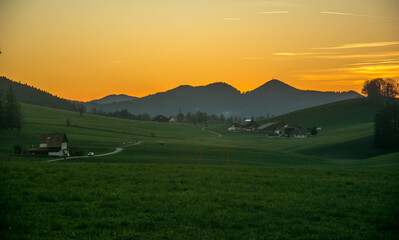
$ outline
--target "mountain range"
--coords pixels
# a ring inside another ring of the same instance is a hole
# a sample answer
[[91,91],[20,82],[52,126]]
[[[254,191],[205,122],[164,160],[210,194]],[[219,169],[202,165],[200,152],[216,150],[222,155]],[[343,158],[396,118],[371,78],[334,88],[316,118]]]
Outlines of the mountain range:
[[109,112],[125,109],[133,113],[148,113],[152,116],[162,114],[167,116],[174,115],[180,112],[185,113],[199,111],[216,114],[223,114],[227,116],[255,116],[278,115],[301,109],[346,99],[361,97],[361,95],[353,91],[343,92],[325,92],[304,90],[300,90],[274,79],[255,89],[246,93],[242,93],[233,87],[225,83],[214,83],[204,86],[195,87],[187,85],[183,85],[165,92],[158,93],[141,98],[137,98],[127,101],[122,101],[104,104],[89,102],[87,104],[88,109],[94,108]]
[[[242,93],[235,88],[225,83],[218,82],[203,86],[199,86],[195,87],[187,85],[183,85],[165,92],[160,92],[155,94],[140,98],[124,95],[110,95],[103,98],[84,103],[88,112],[94,108],[107,112],[119,111],[125,109],[134,114],[138,114],[147,113],[153,116],[160,114],[168,116],[176,115],[180,112],[184,113],[200,111],[210,114],[223,114],[226,116],[238,116],[242,117],[259,116],[268,116],[278,115],[301,109],[346,99],[361,97],[363,96],[353,91],[343,92],[326,92],[306,90],[301,90],[288,85],[278,80],[274,79],[249,92]],[[12,81],[4,77],[0,77],[0,90],[4,91],[11,85],[16,93],[18,101],[57,108],[70,110],[74,108],[75,101],[60,98],[42,90],[23,84]]]

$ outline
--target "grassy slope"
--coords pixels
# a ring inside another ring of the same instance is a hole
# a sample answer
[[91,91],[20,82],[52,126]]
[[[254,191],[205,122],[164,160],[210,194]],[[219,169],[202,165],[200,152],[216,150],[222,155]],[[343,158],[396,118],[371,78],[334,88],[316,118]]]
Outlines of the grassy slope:
[[[132,121],[88,115],[81,119],[77,113],[27,105],[23,105],[25,121],[47,123],[43,124],[26,124],[21,133],[17,136],[14,131],[3,131],[0,135],[0,153],[8,153],[14,143],[25,144],[37,143],[39,133],[52,131],[67,132],[71,144],[80,146],[87,151],[104,152],[110,151],[124,141],[145,140],[142,145],[129,148],[117,155],[101,158],[89,158],[66,162],[46,163],[16,158],[0,161],[0,239],[7,239],[160,239],[235,239],[242,238],[265,239],[399,239],[398,168],[399,153],[385,154],[372,157],[368,154],[360,156],[358,151],[365,151],[366,146],[354,144],[349,148],[345,143],[370,137],[372,133],[372,124],[367,116],[359,110],[358,115],[352,119],[347,118],[348,125],[333,120],[323,106],[313,119],[319,116],[323,130],[318,137],[303,139],[270,139],[261,134],[245,133],[227,133],[225,126],[212,126],[226,136],[215,140],[215,135],[201,130],[200,126],[164,124]],[[305,125],[310,113],[305,110],[284,117]],[[351,102],[331,104],[330,109],[350,108]],[[230,167],[223,166],[226,161],[226,140],[229,144]],[[202,165],[198,165],[201,142],[203,144]],[[68,128],[64,125],[66,118],[71,118],[73,126]],[[344,151],[332,157],[324,155],[335,151]],[[373,109],[366,106],[363,110],[371,114]],[[163,138],[151,138],[151,131]],[[356,102],[356,109],[364,107],[361,102]],[[342,149],[336,149],[337,144],[343,144]],[[157,144],[162,139],[166,145]],[[357,145],[359,150],[351,151]]]
[[398,201],[399,195],[399,177],[397,170],[344,170],[330,169],[232,166],[147,164],[65,163],[10,163],[0,162],[1,192],[0,204],[1,208],[0,239],[268,239],[397,239],[399,235],[398,229],[399,215]]
[[335,160],[342,160],[340,159],[359,161],[389,153],[387,150],[376,149],[372,146],[373,136],[373,117],[382,104],[375,104],[368,102],[363,99],[351,99],[315,107],[294,112],[270,119],[264,122],[275,121],[282,121],[293,124],[299,124],[305,127],[310,127],[315,126],[322,127],[322,131],[315,137],[311,137],[306,139],[271,139],[262,134],[246,133],[231,133],[227,132],[227,126],[216,126],[211,128],[222,133],[233,142],[248,147],[260,147],[264,149],[272,149],[276,151],[280,151],[303,154]]
[[293,112],[276,117],[271,120],[277,120],[284,121],[289,123],[293,122],[307,127],[318,126],[322,126],[324,131],[328,131],[337,128],[345,127],[356,124],[363,123],[368,123],[372,122],[376,113],[381,106],[381,104],[375,104],[367,101],[363,98],[358,98],[356,99],[352,99],[340,101]]
[[[0,153],[3,153],[3,159],[5,153],[12,152],[12,146],[16,144],[29,147],[33,145],[37,146],[40,133],[47,132],[66,132],[69,140],[70,146],[77,146],[85,150],[86,153],[92,151],[96,153],[103,153],[113,151],[115,147],[120,146],[125,142],[133,142],[137,140],[152,141],[156,141],[162,139],[184,139],[195,140],[201,138],[211,138],[215,135],[204,131],[199,128],[191,125],[171,124],[163,124],[155,122],[145,122],[121,119],[85,114],[83,118],[77,113],[73,112],[26,104],[22,104],[22,110],[24,118],[24,126],[19,134],[16,134],[15,130],[1,130],[0,139]],[[71,127],[66,126],[66,119],[71,119]],[[154,133],[156,137],[149,137]]]

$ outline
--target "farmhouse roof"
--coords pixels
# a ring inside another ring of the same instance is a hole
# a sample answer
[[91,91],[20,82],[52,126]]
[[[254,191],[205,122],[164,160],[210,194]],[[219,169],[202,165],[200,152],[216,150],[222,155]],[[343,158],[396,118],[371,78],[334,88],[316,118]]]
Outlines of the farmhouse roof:
[[272,122],[266,123],[258,127],[259,130],[261,130],[277,125],[281,123],[280,121],[275,121],[277,122]]
[[65,133],[42,133],[40,136],[39,142],[42,143],[47,143],[47,147],[61,147],[61,144],[64,142],[68,142],[68,140]]
[[283,126],[279,129],[283,129],[282,130],[289,128],[292,129],[296,129],[300,128],[298,129],[303,128],[299,125],[293,124],[287,124]]
[[252,124],[258,124],[253,120],[249,119],[248,121],[248,119],[244,121],[239,124],[244,127],[247,125]]

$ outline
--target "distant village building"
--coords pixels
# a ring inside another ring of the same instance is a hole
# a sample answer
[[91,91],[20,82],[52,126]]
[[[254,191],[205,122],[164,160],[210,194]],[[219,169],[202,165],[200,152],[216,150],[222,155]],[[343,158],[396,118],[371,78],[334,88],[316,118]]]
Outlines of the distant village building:
[[239,123],[234,123],[229,129],[228,127],[228,131],[243,131],[241,130],[249,131],[253,131],[260,125],[254,121],[255,120],[249,119],[248,119],[244,121]]
[[278,130],[279,136],[289,137],[300,138],[305,138],[307,137],[309,133],[307,129],[308,128],[304,128],[298,125],[290,124],[286,124]]
[[62,133],[43,133],[40,135],[39,142],[39,148],[33,148],[28,150],[29,153],[33,155],[41,155],[56,156],[60,157],[65,156],[69,156],[68,144],[68,140],[66,134]]
[[307,129],[305,128],[296,128],[293,134],[294,139],[295,138],[305,138],[307,137],[309,133]]
[[259,132],[266,133],[269,135],[279,135],[280,133],[280,128],[281,128],[286,125],[286,124],[280,121],[275,121],[277,122],[272,122],[266,123],[258,127],[257,130]]
[[259,126],[254,120],[248,119],[239,123],[235,123],[227,130],[231,132],[236,131],[255,131],[259,133],[265,133],[269,136],[287,137],[300,138],[305,138],[309,136],[311,132],[311,128],[303,128],[302,126],[294,124],[289,124],[279,121],[265,123]]
[[171,116],[169,120],[169,122],[174,123],[178,122],[178,117],[176,116]]
[[152,118],[152,121],[161,122],[168,122],[169,120],[170,119],[162,115],[157,115],[156,117]]

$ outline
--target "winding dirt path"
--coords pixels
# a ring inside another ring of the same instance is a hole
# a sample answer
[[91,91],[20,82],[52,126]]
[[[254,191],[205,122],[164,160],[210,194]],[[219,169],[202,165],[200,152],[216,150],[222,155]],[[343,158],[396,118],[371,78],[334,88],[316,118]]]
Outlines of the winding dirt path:
[[217,139],[223,137],[223,135],[217,132],[210,130],[208,130],[203,127],[202,130],[205,131],[209,132],[213,134],[218,135],[214,138]]
[[[139,145],[143,142],[141,141],[139,141],[134,143],[125,145],[118,147],[112,152],[91,156],[89,157],[91,158],[107,156],[112,155],[119,153],[123,151],[123,148],[133,146]],[[49,160],[44,161],[46,162],[53,162],[65,160],[76,159],[83,158],[87,158],[90,156],[76,156],[74,157],[68,157],[64,159],[65,158],[60,158]]]

